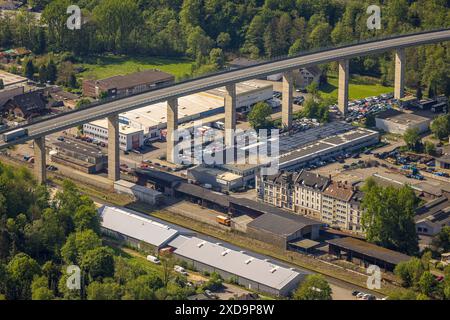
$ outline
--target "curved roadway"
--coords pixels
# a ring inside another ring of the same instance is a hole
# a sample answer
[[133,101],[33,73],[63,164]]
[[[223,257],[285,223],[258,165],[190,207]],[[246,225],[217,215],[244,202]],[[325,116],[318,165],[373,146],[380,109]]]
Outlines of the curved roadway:
[[326,63],[334,61],[379,53],[391,50],[441,42],[450,40],[450,30],[442,30],[404,36],[371,42],[352,45],[323,51],[266,63],[246,68],[204,77],[194,80],[176,84],[137,95],[106,103],[49,119],[25,126],[29,131],[29,135],[25,138],[19,139],[8,143],[0,142],[0,149],[10,145],[22,143],[26,141],[60,131],[95,120],[134,109],[165,101],[171,98],[175,98],[212,89],[269,75],[309,66]]

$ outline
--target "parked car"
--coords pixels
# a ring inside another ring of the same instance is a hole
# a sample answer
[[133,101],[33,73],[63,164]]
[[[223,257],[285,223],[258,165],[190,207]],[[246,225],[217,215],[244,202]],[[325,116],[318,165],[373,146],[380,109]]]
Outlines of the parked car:
[[178,265],[175,265],[174,267],[174,271],[183,275],[187,276],[188,274],[184,268]]
[[147,260],[155,264],[159,264],[161,263],[160,260],[156,257],[151,255],[147,255]]
[[209,290],[205,290],[204,293],[208,298],[213,299],[218,299],[219,297],[215,294],[213,293]]
[[367,295],[363,292],[359,292],[358,294],[357,292],[356,298],[361,299],[362,299],[364,295]]

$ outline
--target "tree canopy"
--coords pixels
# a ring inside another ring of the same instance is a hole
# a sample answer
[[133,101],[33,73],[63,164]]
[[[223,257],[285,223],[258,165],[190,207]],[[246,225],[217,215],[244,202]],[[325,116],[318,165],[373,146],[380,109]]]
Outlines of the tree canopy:
[[366,232],[367,240],[382,246],[388,248],[412,255],[418,252],[418,238],[416,232],[414,219],[415,213],[418,203],[418,199],[412,189],[408,186],[397,188],[391,186],[385,187],[380,186],[370,177],[366,182],[363,188],[364,194],[362,202],[363,213],[362,216],[362,225]]
[[301,283],[299,287],[295,292],[293,296],[294,300],[331,300],[332,290],[325,278],[321,275],[317,274],[313,274],[307,276],[305,280]]

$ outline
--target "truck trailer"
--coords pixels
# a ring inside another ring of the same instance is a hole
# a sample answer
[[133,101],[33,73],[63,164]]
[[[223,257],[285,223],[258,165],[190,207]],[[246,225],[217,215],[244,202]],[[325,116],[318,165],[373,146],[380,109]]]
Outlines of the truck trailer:
[[18,139],[24,137],[28,136],[28,129],[20,128],[19,129],[13,130],[9,132],[7,132],[3,134],[3,138],[4,142],[10,142]]

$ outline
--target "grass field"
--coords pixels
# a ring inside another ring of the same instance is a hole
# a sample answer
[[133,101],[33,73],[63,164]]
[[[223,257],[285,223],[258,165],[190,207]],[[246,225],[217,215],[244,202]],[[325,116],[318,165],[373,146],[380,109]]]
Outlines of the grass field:
[[97,56],[89,58],[83,63],[76,66],[86,69],[78,75],[85,79],[101,79],[118,75],[124,75],[139,71],[143,71],[149,69],[157,69],[174,75],[178,79],[185,76],[191,72],[192,61],[184,58],[173,59],[169,58],[149,57],[139,57],[117,56],[110,55],[106,56]]
[[[358,75],[350,79],[349,84],[349,99],[351,100],[364,98],[372,96],[377,96],[384,93],[389,93],[394,91],[394,87],[387,87],[375,82],[374,83],[368,84],[363,83]],[[338,95],[338,79],[337,75],[328,75],[328,84],[320,88],[320,92],[324,98],[332,97],[337,99]]]

